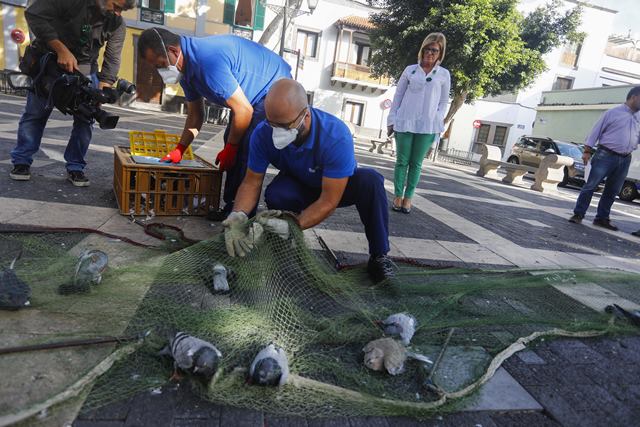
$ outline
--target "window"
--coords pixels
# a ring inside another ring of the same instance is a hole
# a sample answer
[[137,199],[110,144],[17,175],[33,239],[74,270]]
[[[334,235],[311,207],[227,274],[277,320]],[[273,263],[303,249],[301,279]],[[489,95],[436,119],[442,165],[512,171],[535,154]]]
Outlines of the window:
[[163,0],[142,0],[140,6],[143,8],[145,8],[158,11],[163,11]]
[[261,30],[264,28],[265,8],[264,4],[262,2],[255,0],[224,0],[223,19],[223,23],[233,26],[238,26],[251,28],[254,30]]
[[553,143],[550,141],[542,141],[540,147],[540,151],[541,153],[545,153],[548,149],[552,149],[555,153],[555,149]]
[[574,79],[570,77],[557,77],[556,80],[553,85],[552,90],[567,90],[572,88],[573,86]]
[[503,126],[496,126],[493,139],[493,145],[502,146],[506,145],[505,144],[507,129],[507,127]]
[[521,145],[524,149],[533,150],[536,148],[537,144],[538,143],[534,140],[527,138],[522,138],[520,141],[519,145]]
[[369,65],[370,56],[371,52],[369,45],[356,43],[356,64],[365,66]]
[[302,56],[313,58],[317,58],[318,48],[318,43],[319,33],[303,30],[298,29],[297,32],[296,45],[296,49],[300,51]]
[[480,128],[478,130],[476,141],[478,143],[487,143],[490,129],[491,126],[487,124],[482,124]]
[[563,65],[574,68],[577,68],[578,61],[582,47],[582,43],[572,43],[566,46],[561,55],[560,65]]
[[141,21],[159,25],[164,25],[164,21],[165,3],[172,3],[166,6],[172,6],[175,10],[175,1],[167,2],[163,0],[142,0],[140,4],[140,19]]
[[345,108],[344,119],[349,122],[353,123],[355,125],[362,126],[362,120],[365,103],[361,103],[352,101],[346,101]]

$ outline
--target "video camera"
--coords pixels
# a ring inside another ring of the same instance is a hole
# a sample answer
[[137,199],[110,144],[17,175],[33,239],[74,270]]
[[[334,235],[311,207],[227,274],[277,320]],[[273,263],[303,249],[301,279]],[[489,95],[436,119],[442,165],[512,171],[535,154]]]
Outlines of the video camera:
[[[33,90],[40,97],[46,99],[49,106],[54,106],[64,114],[71,114],[76,118],[88,123],[97,121],[101,129],[114,129],[117,125],[119,116],[108,113],[100,108],[100,104],[115,104],[123,94],[134,94],[137,86],[121,78],[113,87],[101,89],[94,87],[92,80],[77,71],[69,73],[59,68],[57,64],[57,59],[55,53],[47,53],[40,59],[39,72],[32,80],[31,84],[17,88]],[[20,80],[9,75],[9,82],[13,86],[12,82]],[[22,75],[22,80],[28,79],[27,75]]]

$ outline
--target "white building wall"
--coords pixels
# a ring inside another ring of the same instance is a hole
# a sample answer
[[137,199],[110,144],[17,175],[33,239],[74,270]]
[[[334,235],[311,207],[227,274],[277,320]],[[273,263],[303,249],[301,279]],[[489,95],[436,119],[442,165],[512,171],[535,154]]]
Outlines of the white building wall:
[[[602,62],[602,67],[599,73],[599,84],[593,86],[614,86],[628,84],[640,84],[640,63],[605,55]],[[617,73],[603,70],[606,69],[620,71],[626,73],[633,74],[638,77],[633,77],[626,75],[617,74]]]
[[[341,18],[352,16],[368,17],[375,9],[370,7],[364,2],[352,0],[321,0],[312,15],[303,15],[295,18],[287,30],[285,48],[295,50],[299,48],[296,44],[297,29],[305,30],[319,33],[317,58],[305,57],[303,69],[298,69],[298,79],[308,92],[313,92],[313,106],[342,118],[344,114],[344,107],[347,100],[364,103],[363,123],[362,127],[369,128],[371,132],[380,128],[381,119],[386,120],[386,111],[381,110],[380,103],[391,95],[378,90],[373,93],[369,87],[363,90],[361,85],[354,88],[349,85],[342,86],[339,82],[331,86],[331,79],[339,31],[335,23]],[[342,41],[342,47],[338,61],[347,62],[349,35],[346,31]],[[266,46],[276,51],[279,51],[280,29],[274,34]],[[285,59],[291,64],[293,74],[296,68],[296,56],[292,54],[285,54]],[[265,19],[265,29],[275,16],[275,12],[267,9]],[[263,31],[256,31],[253,36],[256,41],[261,37]],[[307,9],[306,1],[303,1],[302,11]]]

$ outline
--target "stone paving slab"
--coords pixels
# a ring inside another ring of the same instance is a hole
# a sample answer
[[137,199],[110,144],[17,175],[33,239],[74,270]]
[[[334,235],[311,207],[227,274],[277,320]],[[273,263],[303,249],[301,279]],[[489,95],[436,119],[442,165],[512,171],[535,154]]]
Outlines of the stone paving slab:
[[472,400],[470,405],[465,407],[463,410],[468,411],[498,411],[541,410],[544,408],[503,368],[499,368],[491,380],[481,387],[477,395]]
[[551,228],[532,227],[524,223],[519,219],[528,217],[532,214],[529,209],[509,208],[509,215],[504,215],[504,209],[489,203],[476,202],[472,205],[462,205],[451,198],[435,196],[429,198],[438,205],[463,217],[520,246],[527,248],[571,252],[577,252],[594,253],[604,253],[629,258],[636,256],[640,251],[640,244],[629,243],[622,246],[619,239],[607,233],[603,233],[598,230],[578,226],[556,216],[539,210],[536,215],[536,220],[550,226]]

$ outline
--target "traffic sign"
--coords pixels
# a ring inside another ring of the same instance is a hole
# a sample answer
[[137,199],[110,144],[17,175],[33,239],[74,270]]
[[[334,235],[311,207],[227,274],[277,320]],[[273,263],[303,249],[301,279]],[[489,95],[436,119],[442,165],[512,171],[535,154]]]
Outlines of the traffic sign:
[[481,122],[480,120],[474,120],[473,125],[474,128],[480,128],[482,123]]
[[392,103],[393,102],[389,99],[386,99],[382,101],[380,105],[383,110],[388,109],[391,107]]
[[20,45],[20,44],[24,43],[24,42],[26,38],[25,33],[20,29],[17,28],[12,30],[10,34],[12,39],[15,43]]

